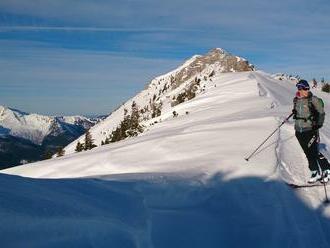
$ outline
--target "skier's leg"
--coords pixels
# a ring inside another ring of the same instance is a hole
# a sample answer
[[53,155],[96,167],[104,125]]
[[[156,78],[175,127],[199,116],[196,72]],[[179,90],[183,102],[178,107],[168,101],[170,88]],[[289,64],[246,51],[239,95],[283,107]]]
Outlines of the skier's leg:
[[317,143],[317,139],[314,131],[308,131],[302,133],[296,132],[296,136],[298,140],[298,141],[302,148],[305,154],[308,161],[310,171],[319,171],[319,167],[317,163],[318,154]]
[[322,174],[322,168],[318,163],[318,139],[317,132],[315,131],[310,131],[309,130],[308,135],[307,153],[306,155],[310,165],[310,169],[315,170],[321,170],[320,174],[321,172]]
[[329,162],[320,151],[318,154],[318,160],[319,164],[322,169],[322,171],[329,170],[330,170],[330,164]]

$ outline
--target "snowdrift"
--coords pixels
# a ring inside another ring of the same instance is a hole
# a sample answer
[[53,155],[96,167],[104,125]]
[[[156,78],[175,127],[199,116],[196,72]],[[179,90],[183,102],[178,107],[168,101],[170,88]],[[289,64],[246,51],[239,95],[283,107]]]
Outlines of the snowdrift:
[[2,224],[0,228],[2,247],[154,247],[243,247],[315,247],[329,247],[330,238],[327,231],[330,227],[330,222],[322,214],[322,209],[310,209],[294,193],[291,188],[279,182],[273,181],[265,182],[262,178],[252,177],[244,177],[227,181],[220,174],[214,176],[205,184],[200,182],[195,178],[183,178],[163,177],[153,181],[108,181],[92,179],[30,179],[6,175],[0,175],[0,192],[1,198],[0,215]]
[[[285,124],[248,163],[243,159],[274,130],[291,111],[295,87],[292,82],[275,80],[270,75],[260,72],[226,73],[218,74],[205,92],[190,101],[178,105],[161,115],[162,121],[137,137],[96,148],[86,152],[70,154],[63,157],[17,167],[2,171],[1,180],[1,242],[2,247],[27,245],[31,247],[73,247],[213,247],[314,247],[329,247],[329,207],[322,205],[324,194],[322,187],[294,190],[283,182],[304,183],[309,175],[306,159],[295,137],[292,122]],[[326,115],[326,123],[321,132],[321,151],[329,157],[328,146],[330,142],[329,117]],[[327,95],[317,91],[316,94],[325,100],[327,114],[330,109]],[[173,118],[173,110],[180,114]]]

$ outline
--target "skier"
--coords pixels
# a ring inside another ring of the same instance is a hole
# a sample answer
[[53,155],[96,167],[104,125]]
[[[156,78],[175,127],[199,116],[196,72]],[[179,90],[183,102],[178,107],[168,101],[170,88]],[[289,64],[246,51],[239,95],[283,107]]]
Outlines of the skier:
[[322,99],[315,96],[310,92],[310,88],[308,82],[305,80],[300,80],[296,85],[298,90],[293,101],[293,119],[295,119],[295,134],[307,158],[311,173],[311,177],[308,182],[310,183],[314,183],[321,179],[326,183],[330,177],[330,165],[326,158],[318,151],[319,135],[319,130],[322,126],[325,118],[324,105]]
[[315,88],[317,88],[317,84],[318,84],[315,78],[313,78],[312,83],[313,83],[312,86],[313,90]]

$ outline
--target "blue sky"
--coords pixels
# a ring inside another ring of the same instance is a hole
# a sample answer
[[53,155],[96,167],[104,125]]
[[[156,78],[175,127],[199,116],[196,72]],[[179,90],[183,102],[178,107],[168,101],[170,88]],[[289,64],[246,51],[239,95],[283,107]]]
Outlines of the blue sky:
[[276,1],[260,0],[204,0],[159,1],[155,0],[125,0],[117,1],[95,0],[0,0],[0,104],[25,111],[51,115],[78,114],[106,114],[137,93],[153,78],[175,68],[195,54],[203,54],[215,47],[220,47],[236,55],[244,57],[261,69],[270,73],[281,72],[300,75],[308,79],[325,77],[330,82],[330,62],[329,58],[330,44],[330,4],[329,0],[280,0]]

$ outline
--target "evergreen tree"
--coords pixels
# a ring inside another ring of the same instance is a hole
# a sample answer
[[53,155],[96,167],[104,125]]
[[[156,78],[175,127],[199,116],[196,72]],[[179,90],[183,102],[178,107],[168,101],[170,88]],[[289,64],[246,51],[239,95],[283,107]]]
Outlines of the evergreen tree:
[[153,118],[157,117],[161,115],[162,102],[161,101],[158,103],[153,102],[151,106],[151,112],[152,110],[151,117]]
[[62,148],[64,147],[60,147],[57,149],[56,156],[59,157],[64,156],[65,152],[66,151]]
[[177,104],[183,103],[185,100],[186,96],[186,92],[181,92],[183,93],[179,93],[176,99]]
[[126,135],[129,136],[135,136],[139,133],[143,132],[143,129],[139,122],[140,116],[139,109],[136,103],[134,102],[133,102],[131,111],[131,115],[129,120],[128,123],[128,127],[126,131]]
[[78,141],[78,142],[75,149],[76,152],[80,152],[84,150],[84,144],[83,144]]
[[47,159],[51,159],[52,157],[52,152],[49,150],[47,150],[43,156],[42,158],[45,160]]
[[120,126],[119,126],[114,130],[113,130],[111,134],[111,138],[110,142],[115,142],[120,140]]
[[135,102],[133,102],[132,107],[131,117],[130,122],[130,127],[128,127],[132,130],[137,130],[139,126],[139,118],[140,116],[138,107]]
[[143,132],[143,127],[139,124],[140,114],[139,108],[135,102],[132,103],[131,115],[128,115],[126,111],[125,110],[124,117],[124,118],[114,131],[113,129],[110,138],[105,142],[114,142],[122,140],[130,136],[135,136],[139,133]]
[[95,147],[97,146],[93,143],[94,140],[92,139],[92,135],[91,135],[89,130],[87,130],[85,134],[84,150],[89,150]]
[[322,90],[323,91],[329,93],[330,93],[330,84],[326,83],[324,85],[323,83]]

